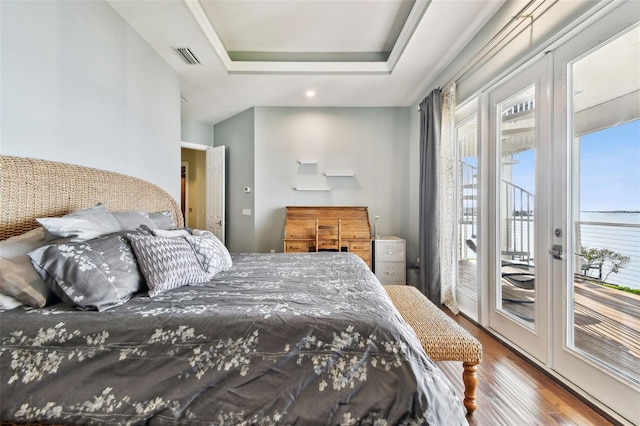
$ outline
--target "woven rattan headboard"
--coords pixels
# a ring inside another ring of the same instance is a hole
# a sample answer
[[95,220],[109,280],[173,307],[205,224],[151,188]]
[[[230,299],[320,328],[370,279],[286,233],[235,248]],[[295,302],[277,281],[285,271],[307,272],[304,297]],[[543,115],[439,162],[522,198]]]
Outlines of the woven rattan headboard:
[[23,233],[39,226],[34,218],[61,216],[75,210],[91,207],[100,202],[113,211],[147,211],[151,212],[169,210],[180,228],[183,224],[183,216],[177,203],[167,192],[152,183],[126,175],[87,167],[43,160],[6,156],[0,156],[0,240]]

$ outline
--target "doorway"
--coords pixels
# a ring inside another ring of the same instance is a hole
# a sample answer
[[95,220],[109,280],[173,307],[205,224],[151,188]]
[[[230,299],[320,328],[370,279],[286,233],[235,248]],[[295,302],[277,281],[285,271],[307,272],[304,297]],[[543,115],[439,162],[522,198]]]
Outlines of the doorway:
[[197,229],[205,229],[206,225],[205,203],[206,193],[206,156],[205,151],[185,148],[181,148],[181,156],[182,168],[186,174],[182,179],[184,182],[184,189],[181,193],[181,207],[184,207],[183,215],[185,220],[185,226]]
[[554,369],[632,423],[640,425],[640,299],[640,142],[640,24],[605,34],[595,28],[590,29],[555,51],[554,78],[563,84],[556,95],[555,140],[564,141],[554,147],[557,192],[554,201],[553,226],[562,229],[562,235],[554,238],[554,243],[565,247],[563,261],[554,261],[552,305],[557,324],[553,329],[552,362]]
[[489,329],[551,373],[617,417],[633,424],[640,424],[640,246],[640,51],[640,23],[629,27],[621,8],[549,53],[530,63],[482,95],[486,103],[488,134],[486,156],[482,163],[488,165],[487,181],[480,192],[488,204],[486,233],[482,233],[491,248],[477,258],[479,263],[486,265],[489,297],[479,301],[480,310],[488,313],[484,320]]
[[490,166],[489,181],[490,193],[489,234],[494,250],[488,254],[490,276],[489,301],[489,326],[542,363],[548,360],[550,307],[547,303],[550,285],[549,275],[550,261],[544,249],[547,245],[550,214],[550,151],[549,146],[550,122],[549,57],[544,56],[489,92],[489,138]]

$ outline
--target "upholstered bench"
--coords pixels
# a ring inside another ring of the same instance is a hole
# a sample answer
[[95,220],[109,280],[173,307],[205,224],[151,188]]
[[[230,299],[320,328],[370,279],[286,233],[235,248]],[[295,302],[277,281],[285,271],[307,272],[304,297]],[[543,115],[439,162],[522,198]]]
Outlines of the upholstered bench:
[[482,357],[482,347],[480,342],[449,317],[438,307],[430,301],[415,287],[408,285],[388,285],[384,286],[392,301],[404,319],[415,331],[426,353],[433,361],[463,361],[463,379],[465,390],[464,404],[469,414],[476,409],[477,366],[480,362]]

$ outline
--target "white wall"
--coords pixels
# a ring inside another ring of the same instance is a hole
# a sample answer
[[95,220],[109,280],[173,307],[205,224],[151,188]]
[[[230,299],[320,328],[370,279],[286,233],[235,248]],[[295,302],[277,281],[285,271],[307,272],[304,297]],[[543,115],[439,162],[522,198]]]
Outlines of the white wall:
[[[284,250],[282,241],[285,217],[285,206],[294,205],[333,206],[368,206],[372,228],[376,214],[380,216],[378,233],[405,236],[403,225],[407,217],[408,196],[409,126],[409,108],[274,108],[255,108],[255,226],[257,251]],[[299,186],[329,186],[331,191],[297,191],[292,188]],[[324,172],[355,172],[355,177],[325,177]],[[317,160],[317,165],[299,165],[301,159]]]
[[203,145],[214,146],[214,128],[213,124],[206,123],[195,120],[186,119],[184,116],[181,120],[181,141]]
[[[254,129],[254,107],[213,126],[216,146],[224,145],[226,154],[225,160],[226,180],[226,245],[231,252],[257,252],[254,217],[254,142],[255,138]],[[252,213],[249,217],[242,214],[243,209],[250,209]],[[269,161],[269,157],[259,159],[255,157],[255,162],[264,161]],[[244,186],[253,189],[248,193],[244,193]]]
[[119,172],[149,180],[166,190],[178,200],[180,192],[180,85],[178,75],[107,3],[95,1],[0,1],[1,29],[1,72],[0,153],[74,163]]

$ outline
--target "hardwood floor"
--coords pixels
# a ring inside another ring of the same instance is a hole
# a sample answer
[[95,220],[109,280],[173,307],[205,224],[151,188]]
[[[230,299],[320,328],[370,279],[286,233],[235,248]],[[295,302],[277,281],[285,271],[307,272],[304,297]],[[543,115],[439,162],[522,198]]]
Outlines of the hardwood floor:
[[[581,426],[596,425],[614,425],[619,424],[600,414],[569,391],[516,353],[461,315],[455,316],[445,309],[455,321],[477,338],[483,344],[483,359],[478,368],[477,409],[472,415],[466,415],[470,426],[521,426],[577,425]],[[464,389],[462,381],[462,363],[450,361],[436,363],[451,381],[462,400]]]

